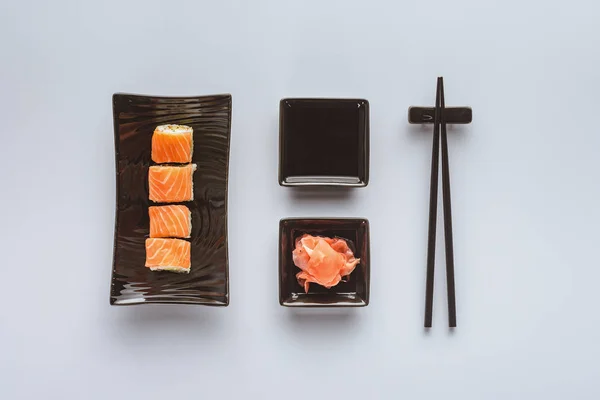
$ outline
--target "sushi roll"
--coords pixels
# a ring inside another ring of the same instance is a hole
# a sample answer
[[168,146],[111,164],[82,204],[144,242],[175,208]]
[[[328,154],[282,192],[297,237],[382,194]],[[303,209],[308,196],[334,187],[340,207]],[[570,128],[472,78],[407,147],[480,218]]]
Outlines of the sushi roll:
[[191,201],[194,199],[193,188],[193,174],[196,169],[196,164],[188,164],[184,166],[150,166],[148,179],[149,183],[149,199],[154,202],[159,203],[167,203]]
[[189,238],[191,233],[191,213],[187,206],[181,205],[167,205],[165,206],[153,206],[149,207],[150,233],[150,238],[166,238],[170,237],[179,238]]
[[152,137],[151,157],[153,162],[158,163],[190,163],[192,159],[193,149],[193,128],[183,125],[163,125],[156,127]]
[[191,247],[190,242],[178,239],[148,238],[145,243],[146,249],[146,259],[145,266],[153,271],[168,271],[180,273],[189,273],[191,265],[191,255],[190,257]]

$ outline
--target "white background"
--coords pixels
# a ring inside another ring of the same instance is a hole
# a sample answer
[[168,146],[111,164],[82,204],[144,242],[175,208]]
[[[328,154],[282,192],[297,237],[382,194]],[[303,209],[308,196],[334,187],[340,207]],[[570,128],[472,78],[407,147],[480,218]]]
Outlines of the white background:
[[[4,1],[0,7],[0,87],[1,131],[0,399],[42,398],[113,399],[261,398],[428,399],[599,399],[600,339],[598,235],[600,190],[598,113],[600,86],[600,7],[595,0],[547,1],[498,0],[408,1],[60,1]],[[115,189],[111,95],[117,91],[157,95],[233,94],[229,208],[231,305],[227,308],[187,306],[108,306],[112,256]],[[277,184],[278,100],[293,96],[365,97],[371,104],[371,180],[368,188],[352,190],[349,196],[300,195]],[[277,239],[279,218],[292,216],[356,216],[370,219],[372,262],[371,303],[367,308],[340,311],[292,310],[280,307],[277,300]],[[438,236],[434,329],[427,333],[422,329],[431,142],[431,130],[407,125],[407,107],[434,104],[436,76],[444,75],[447,105],[470,105],[474,111],[474,124],[449,131],[457,289],[458,329],[448,331],[442,229]]]

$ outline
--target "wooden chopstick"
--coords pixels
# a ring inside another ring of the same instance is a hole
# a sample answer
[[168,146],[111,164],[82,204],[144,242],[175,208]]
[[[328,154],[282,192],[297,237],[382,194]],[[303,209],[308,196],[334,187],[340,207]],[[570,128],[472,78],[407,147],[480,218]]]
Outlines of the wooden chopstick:
[[437,199],[438,193],[440,140],[441,138],[442,164],[442,188],[444,219],[444,228],[446,263],[447,292],[448,302],[449,327],[456,327],[456,310],[453,241],[451,207],[451,200],[447,130],[445,112],[445,101],[443,83],[443,78],[439,77],[437,83],[432,154],[432,164],[430,188],[429,224],[428,235],[425,314],[424,326],[429,329],[432,325],[433,300],[435,261],[435,251],[437,224]]
[[443,78],[438,78],[442,82],[441,86],[440,105],[441,139],[442,153],[442,186],[443,198],[445,248],[446,262],[447,294],[448,299],[449,327],[456,327],[455,281],[454,276],[453,234],[452,230],[451,201],[448,148],[447,131],[444,111],[445,105],[443,82]]
[[434,122],[434,130],[432,152],[430,192],[429,219],[427,257],[426,288],[425,315],[424,326],[429,329],[432,325],[433,299],[434,279],[435,253],[437,218],[437,210],[439,158],[440,135],[441,99],[442,88],[443,81],[438,77],[436,94],[436,98]]

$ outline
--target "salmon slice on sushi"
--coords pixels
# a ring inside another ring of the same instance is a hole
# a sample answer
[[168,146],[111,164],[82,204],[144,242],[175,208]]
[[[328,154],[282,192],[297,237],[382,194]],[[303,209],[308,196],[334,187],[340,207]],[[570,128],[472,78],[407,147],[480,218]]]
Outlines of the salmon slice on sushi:
[[191,247],[190,242],[180,239],[148,238],[145,243],[146,247],[146,259],[145,266],[153,271],[167,271],[181,273],[189,273],[191,265]]
[[166,205],[164,206],[153,206],[149,207],[150,233],[150,238],[190,238],[192,223],[190,209],[183,205]]
[[155,128],[152,138],[151,157],[153,162],[161,164],[164,163],[190,163],[192,159],[193,149],[193,128],[183,125],[162,125]]
[[149,199],[156,203],[173,203],[191,201],[194,199],[193,190],[193,174],[196,169],[196,164],[188,164],[184,166],[150,166],[148,179],[149,183]]

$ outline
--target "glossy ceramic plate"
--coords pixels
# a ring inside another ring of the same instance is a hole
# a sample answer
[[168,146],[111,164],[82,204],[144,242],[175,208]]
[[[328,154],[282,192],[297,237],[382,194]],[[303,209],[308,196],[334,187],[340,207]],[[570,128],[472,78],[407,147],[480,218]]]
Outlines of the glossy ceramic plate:
[[333,186],[362,187],[367,186],[369,178],[369,102],[364,99],[323,99],[287,98],[280,101],[280,130],[279,183],[283,186]]
[[[232,100],[230,95],[221,95],[198,97],[155,97],[116,93],[113,97],[113,106],[115,141],[117,198],[113,269],[110,301],[111,305],[125,305],[151,303],[178,303],[226,306],[229,302],[227,224],[227,190]],[[151,163],[151,139],[155,127],[164,124],[178,124],[192,126],[194,145],[192,162],[198,165],[193,177],[194,189],[194,201],[183,203],[190,209],[192,216],[191,249],[191,266],[189,274],[180,274],[164,271],[154,272],[145,267],[145,241],[149,236],[149,224],[148,207],[155,204],[149,201],[148,182],[148,170]]]
[[[370,282],[370,259],[369,224],[367,219],[357,218],[289,218],[280,220],[279,251],[279,301],[282,306],[295,307],[356,307],[367,306],[369,302]],[[301,270],[293,263],[292,254],[296,239],[304,234],[308,234],[331,237],[339,237],[345,239],[356,257],[362,259],[354,271],[350,274],[346,282],[341,282],[337,285],[329,289],[316,284],[311,284],[309,292],[305,293],[303,288],[296,279],[296,274]]]

